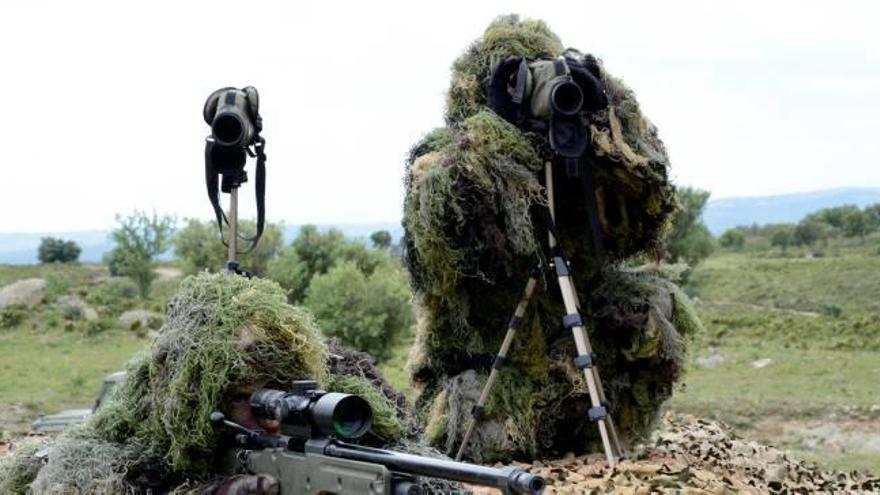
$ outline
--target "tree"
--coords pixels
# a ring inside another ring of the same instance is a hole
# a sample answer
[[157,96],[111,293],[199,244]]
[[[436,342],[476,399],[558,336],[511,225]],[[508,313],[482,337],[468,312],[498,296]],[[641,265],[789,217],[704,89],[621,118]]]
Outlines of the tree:
[[793,236],[794,243],[799,245],[812,246],[816,241],[827,239],[831,227],[827,224],[808,217],[801,220],[794,229]]
[[732,228],[724,232],[719,239],[719,242],[722,247],[730,248],[736,250],[742,250],[745,243],[745,235],[741,229],[737,228]]
[[772,246],[777,246],[781,248],[783,254],[787,253],[787,249],[794,241],[794,235],[795,227],[791,224],[775,224],[766,226],[766,231],[768,232],[770,241]]
[[81,252],[81,248],[73,241],[65,241],[59,238],[43,237],[38,250],[38,258],[41,263],[67,263],[76,262]]
[[845,237],[858,237],[862,239],[873,230],[868,216],[862,211],[858,209],[854,209],[845,212],[843,218],[842,230]]
[[117,214],[116,219],[119,225],[111,234],[116,246],[108,257],[114,262],[116,272],[120,275],[129,276],[138,286],[140,293],[144,299],[148,296],[151,284],[155,276],[153,269],[155,257],[166,251],[170,246],[170,239],[174,229],[175,220],[169,216],[160,216],[154,212],[151,216],[138,210],[125,217]]
[[388,259],[370,275],[365,275],[353,261],[344,261],[333,267],[325,274],[316,276],[311,282],[304,304],[312,311],[326,335],[339,337],[346,344],[356,349],[370,353],[379,361],[389,357],[391,350],[390,343],[412,325],[414,320],[410,301],[411,297],[408,284],[402,270]]
[[[194,273],[205,270],[216,271],[224,269],[228,256],[228,249],[221,240],[217,224],[212,221],[202,221],[195,219],[187,219],[186,226],[177,233],[173,240],[176,258],[180,260],[186,273]],[[239,254],[237,258],[240,265],[258,276],[266,275],[270,261],[280,252],[283,241],[281,225],[272,223],[267,223],[260,241],[252,251]],[[242,235],[248,237],[256,233],[256,223],[252,220],[239,220],[239,230]],[[239,251],[250,247],[248,243],[239,241]],[[229,230],[224,227],[224,234],[228,236]]]
[[290,302],[297,303],[302,302],[311,281],[315,276],[324,274],[340,261],[352,261],[362,273],[368,276],[382,263],[388,259],[388,255],[385,251],[371,250],[361,243],[346,240],[342,232],[336,229],[330,229],[324,233],[320,232],[315,225],[306,225],[301,228],[298,236],[271,265],[267,273],[268,277],[276,281],[287,291]]
[[680,207],[673,216],[672,223],[672,230],[667,238],[667,248],[670,259],[675,260],[683,259],[690,265],[695,265],[710,255],[714,249],[714,239],[702,221],[701,216],[708,200],[710,192],[688,187],[684,187],[677,190]]
[[392,240],[391,234],[386,230],[378,230],[380,231],[373,232],[370,237],[374,248],[381,249],[387,249],[391,246]]

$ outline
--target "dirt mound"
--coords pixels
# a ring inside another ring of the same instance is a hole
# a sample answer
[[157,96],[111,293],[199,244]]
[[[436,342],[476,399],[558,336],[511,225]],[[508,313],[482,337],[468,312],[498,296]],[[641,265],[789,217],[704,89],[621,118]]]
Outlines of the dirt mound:
[[[777,448],[740,438],[730,432],[725,425],[687,415],[666,414],[662,426],[653,436],[650,442],[635,449],[629,458],[612,470],[608,469],[600,453],[521,465],[532,473],[544,476],[548,482],[547,494],[617,493],[622,494],[677,493],[704,494],[753,493],[880,493],[880,477],[861,472],[844,473],[825,470],[793,459]],[[478,494],[491,492],[477,490]]]

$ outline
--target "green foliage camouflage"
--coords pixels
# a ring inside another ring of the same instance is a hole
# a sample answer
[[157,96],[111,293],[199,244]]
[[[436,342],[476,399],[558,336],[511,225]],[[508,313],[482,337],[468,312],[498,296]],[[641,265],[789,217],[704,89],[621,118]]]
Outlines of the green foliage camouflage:
[[337,342],[325,343],[313,317],[304,309],[288,305],[285,293],[275,282],[224,274],[203,273],[185,278],[166,308],[165,322],[150,350],[136,356],[128,363],[125,381],[119,385],[110,401],[84,425],[61,435],[49,448],[49,461],[38,474],[32,486],[37,492],[97,494],[135,492],[196,492],[223,474],[224,454],[218,434],[207,419],[212,411],[223,409],[230,400],[264,386],[286,390],[294,379],[315,378],[324,389],[362,394],[374,409],[375,428],[367,442],[373,445],[397,444],[415,432],[405,399],[386,384],[367,355],[345,349]]
[[[137,357],[129,364],[126,379],[119,387],[112,400],[81,429],[65,434],[53,445],[45,476],[54,484],[90,493],[99,491],[82,490],[82,480],[88,479],[90,483],[117,483],[120,476],[131,478],[143,465],[155,464],[183,479],[207,480],[217,462],[218,436],[208,420],[208,415],[234,396],[264,386],[285,389],[295,379],[313,377],[323,384],[327,379],[327,351],[313,318],[304,310],[288,305],[283,291],[274,282],[224,274],[203,274],[186,278],[168,305],[165,322],[149,353]],[[82,449],[105,453],[107,461],[78,467],[72,457],[83,455]]]
[[39,472],[42,462],[33,456],[44,444],[46,439],[38,438],[27,438],[13,448],[12,454],[0,459],[0,493],[12,495],[24,495],[29,493],[29,486],[34,480]]
[[[495,63],[508,56],[551,57],[561,55],[564,46],[543,22],[508,16],[496,19],[453,65],[451,86],[447,97],[446,126],[432,131],[413,147],[406,166],[404,216],[406,262],[419,307],[417,340],[410,361],[412,377],[420,391],[416,405],[432,444],[450,453],[456,449],[526,279],[538,251],[546,252],[546,221],[539,211],[546,203],[542,171],[546,148],[542,137],[521,131],[486,108],[484,85]],[[630,442],[647,432],[681,372],[685,337],[700,326],[685,296],[657,270],[611,269],[600,278],[587,227],[586,206],[580,184],[567,179],[563,170],[555,170],[556,204],[563,246],[570,259],[606,387],[622,437]],[[550,455],[596,447],[597,429],[584,418],[588,402],[583,376],[573,365],[574,346],[570,334],[559,325],[564,310],[553,279],[544,279],[517,337],[488,407],[489,419],[481,426],[467,456],[481,462]],[[668,180],[668,157],[654,127],[642,114],[633,92],[618,79],[601,69],[611,106],[589,116],[603,243],[614,268],[639,255],[659,257],[670,217],[676,206],[674,188]]]

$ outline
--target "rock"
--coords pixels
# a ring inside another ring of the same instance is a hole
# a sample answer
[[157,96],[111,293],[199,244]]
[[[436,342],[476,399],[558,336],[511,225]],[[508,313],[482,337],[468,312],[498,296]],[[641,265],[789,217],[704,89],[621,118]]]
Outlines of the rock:
[[715,353],[705,356],[697,357],[694,362],[694,365],[699,368],[707,368],[709,369],[716,368],[722,365],[726,362],[726,358],[720,354]]
[[0,289],[0,309],[15,305],[22,305],[28,307],[32,307],[41,303],[45,299],[47,288],[47,284],[45,280],[40,278],[30,278],[19,280]]
[[752,368],[757,369],[761,369],[771,365],[774,363],[774,360],[770,358],[763,358],[752,362],[751,364]]
[[78,320],[93,321],[98,319],[98,315],[97,311],[76,295],[66,295],[59,298],[56,303],[65,318],[69,320]]
[[148,310],[138,309],[127,311],[119,316],[119,321],[122,327],[126,329],[135,330],[140,328],[149,329],[157,329],[162,325],[163,317],[159,314]]

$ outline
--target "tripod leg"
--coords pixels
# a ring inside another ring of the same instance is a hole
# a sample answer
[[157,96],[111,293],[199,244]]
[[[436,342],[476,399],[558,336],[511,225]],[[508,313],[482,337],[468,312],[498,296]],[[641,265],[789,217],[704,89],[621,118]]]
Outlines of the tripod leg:
[[[610,428],[608,428],[612,443],[617,454],[619,456],[623,455],[623,451],[618,437],[612,416],[609,414],[606,420]],[[604,388],[598,372],[598,368],[594,365],[589,368],[594,377],[598,389],[600,402],[604,405],[608,403],[607,399],[605,395]],[[569,279],[575,303],[578,308],[580,308],[580,303],[573,280]],[[589,341],[588,337],[585,337],[587,341],[589,348]]]
[[592,350],[582,319],[579,313],[576,294],[567,262],[560,253],[553,257],[553,262],[567,315],[563,319],[563,325],[571,329],[578,354],[575,360],[575,365],[583,371],[588,388],[592,407],[588,412],[589,418],[597,423],[608,463],[610,468],[615,466],[619,449],[611,444],[614,437],[614,443],[618,445],[616,432],[608,414],[607,408],[603,402],[604,393],[601,389],[595,362],[595,355]]
[[522,296],[509,323],[505,337],[493,364],[489,375],[477,403],[472,410],[472,419],[466,431],[454,460],[460,461],[478,422],[482,420],[485,412],[484,408],[497,378],[498,369],[503,365],[517,331],[521,325],[527,308],[534,293],[540,274],[540,267],[536,265],[532,270]]

